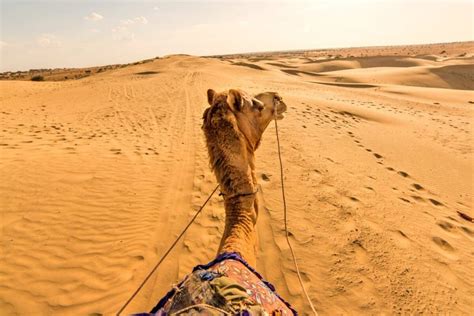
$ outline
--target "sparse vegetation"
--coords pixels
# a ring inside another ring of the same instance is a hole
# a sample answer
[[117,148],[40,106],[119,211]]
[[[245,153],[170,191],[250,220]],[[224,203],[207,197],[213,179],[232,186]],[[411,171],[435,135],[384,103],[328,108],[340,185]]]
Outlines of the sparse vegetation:
[[44,81],[44,77],[40,75],[36,75],[32,77],[31,80],[32,81]]
[[158,74],[158,72],[154,71],[143,71],[145,72],[141,72],[135,73],[138,75],[147,75]]

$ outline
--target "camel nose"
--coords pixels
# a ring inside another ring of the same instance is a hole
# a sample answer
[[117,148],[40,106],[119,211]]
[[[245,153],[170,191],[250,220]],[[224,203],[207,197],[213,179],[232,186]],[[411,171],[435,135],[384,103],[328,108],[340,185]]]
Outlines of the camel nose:
[[279,103],[277,107],[277,112],[281,114],[282,113],[286,112],[287,108],[286,104],[282,101],[279,101]]

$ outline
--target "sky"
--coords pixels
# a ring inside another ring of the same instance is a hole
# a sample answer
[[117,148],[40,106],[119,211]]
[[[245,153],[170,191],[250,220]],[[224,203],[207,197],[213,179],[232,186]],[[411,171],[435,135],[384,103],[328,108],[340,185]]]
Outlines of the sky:
[[434,43],[474,40],[474,0],[375,0],[253,1],[197,0],[193,1],[75,0],[0,0],[0,72],[44,68],[81,67],[131,62],[171,54],[211,55],[250,52],[365,46]]

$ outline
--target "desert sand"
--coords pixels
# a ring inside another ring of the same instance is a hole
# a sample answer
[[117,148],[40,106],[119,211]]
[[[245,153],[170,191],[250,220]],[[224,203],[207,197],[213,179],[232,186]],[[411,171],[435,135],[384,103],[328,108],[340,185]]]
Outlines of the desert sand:
[[[0,206],[1,210],[0,315],[112,315],[121,307],[215,186],[201,129],[201,115],[207,106],[206,89],[239,88],[249,92],[277,91],[289,107],[285,119],[279,122],[291,235],[306,286],[320,315],[393,314],[473,314],[474,283],[473,163],[474,71],[473,42],[434,45],[367,48],[223,56],[208,58],[178,55],[98,73],[79,80],[34,82],[12,80],[0,82]],[[263,210],[258,218],[259,248],[257,270],[276,287],[279,294],[291,302],[303,315],[311,311],[304,300],[284,237],[282,208],[275,129],[270,125],[256,154]],[[213,260],[223,231],[224,213],[222,198],[217,195],[126,312],[148,311],[173,285],[181,280],[196,265]]]

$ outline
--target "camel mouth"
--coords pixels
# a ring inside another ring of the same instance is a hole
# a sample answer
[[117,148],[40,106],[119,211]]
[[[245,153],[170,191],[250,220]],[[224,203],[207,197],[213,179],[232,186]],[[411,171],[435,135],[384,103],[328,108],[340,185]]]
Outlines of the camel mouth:
[[281,120],[286,116],[282,113],[277,113],[276,118],[277,120]]
[[285,117],[284,113],[286,112],[287,108],[286,104],[282,101],[279,101],[279,103],[276,110],[276,118],[279,120],[283,119]]

